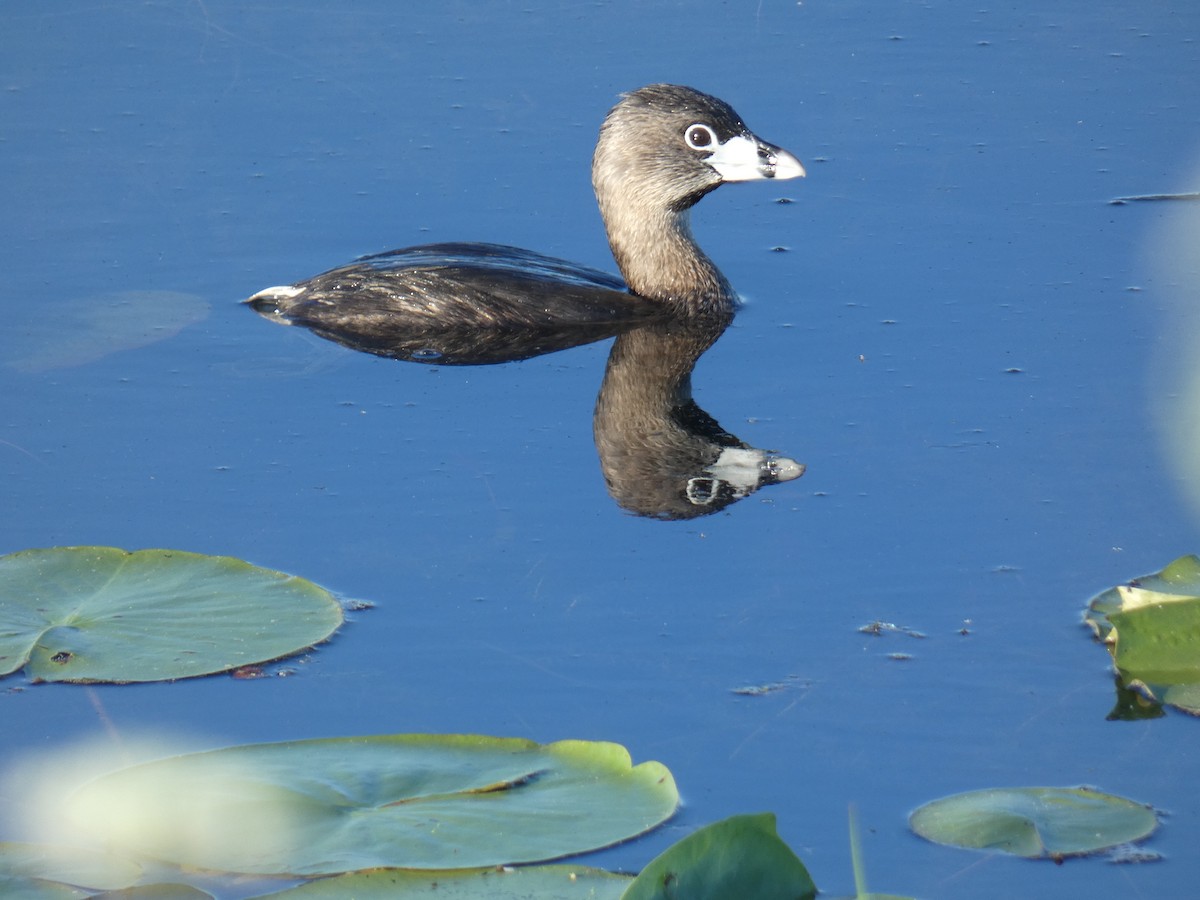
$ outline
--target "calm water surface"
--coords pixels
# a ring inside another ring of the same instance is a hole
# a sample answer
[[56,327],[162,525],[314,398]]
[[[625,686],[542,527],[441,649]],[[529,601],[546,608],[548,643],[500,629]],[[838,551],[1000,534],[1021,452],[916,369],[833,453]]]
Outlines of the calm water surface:
[[[1200,762],[1193,719],[1105,722],[1114,695],[1105,656],[1077,624],[1091,594],[1200,548],[1193,424],[1199,205],[1170,200],[1111,205],[1115,197],[1200,191],[1200,7],[1051,2],[1030,9],[949,3],[454,3],[402,10],[392,4],[64,3],[0,12],[3,329],[0,552],[55,545],[166,547],[241,557],[376,603],[288,678],[95,688],[4,683],[1,768],[97,734],[178,733],[194,746],[405,730],[614,740],[673,769],[686,803],[668,828],[589,860],[632,871],[693,828],[734,813],[769,810],[825,891],[851,889],[846,807],[858,806],[872,888],[930,898],[1189,897],[1200,871]],[[618,93],[660,79],[690,84],[728,99],[759,134],[795,152],[809,167],[805,182],[725,187],[696,208],[695,232],[749,305],[695,370],[696,399],[734,434],[808,463],[803,479],[769,488],[709,518],[670,524],[627,515],[607,496],[590,435],[607,342],[501,368],[438,368],[374,359],[262,321],[237,303],[257,289],[306,277],[364,253],[435,240],[500,241],[611,269],[587,174],[596,128]],[[937,848],[906,831],[907,812],[938,795],[988,786],[1087,783],[1170,811],[1151,847],[1167,859],[1138,867],[1085,859],[1059,867]],[[914,627],[927,638],[859,633],[873,619]],[[180,304],[137,306],[131,290],[188,294]],[[737,696],[735,687],[787,681],[767,697]],[[3,836],[22,837],[21,813]]]

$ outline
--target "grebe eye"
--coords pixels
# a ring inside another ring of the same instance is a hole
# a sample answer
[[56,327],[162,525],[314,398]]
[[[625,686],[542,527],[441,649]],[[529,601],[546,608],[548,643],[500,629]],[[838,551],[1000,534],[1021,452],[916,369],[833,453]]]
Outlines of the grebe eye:
[[706,150],[712,148],[717,142],[716,136],[712,129],[704,124],[697,123],[688,126],[685,132],[685,141],[692,150]]

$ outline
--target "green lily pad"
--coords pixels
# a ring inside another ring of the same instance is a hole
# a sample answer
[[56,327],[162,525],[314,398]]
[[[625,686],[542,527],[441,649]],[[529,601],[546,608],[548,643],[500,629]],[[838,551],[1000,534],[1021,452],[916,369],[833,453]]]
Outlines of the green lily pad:
[[127,551],[106,547],[71,547],[28,550],[0,557],[0,676],[25,668],[34,681],[141,682],[200,676],[285,657],[327,639],[343,622],[342,608],[329,592],[301,578],[259,568],[237,559],[166,550]]
[[125,858],[92,849],[17,842],[0,843],[0,897],[81,897],[91,894],[77,889],[110,890],[124,888],[136,882],[142,873],[141,867]]
[[346,874],[315,880],[300,886],[264,896],[276,900],[344,900],[349,897],[359,900],[501,900],[619,900],[633,877],[580,866],[548,865],[524,867],[492,867],[480,869],[422,871],[388,869]]
[[679,799],[670,771],[655,761],[633,766],[625,748],[612,743],[569,741],[540,745],[527,740],[466,735],[422,735],[417,734],[314,740],[243,746],[158,760],[108,774],[81,788],[69,804],[71,818],[93,834],[121,847],[184,866],[242,873],[316,875],[383,867],[432,869],[476,867],[547,860],[614,844],[654,827],[672,815]]
[[1200,684],[1190,683],[1189,684],[1173,685],[1167,686],[1163,691],[1162,699],[1164,704],[1174,707],[1190,714],[1200,716]]
[[210,309],[208,301],[193,294],[168,291],[122,291],[58,302],[48,311],[39,307],[39,315],[6,330],[6,362],[9,367],[21,372],[34,373],[77,366],[95,361],[117,352],[151,344],[173,336],[186,327],[207,317]]
[[1193,555],[1177,559],[1162,571],[1107,590],[1090,601],[1084,620],[1107,646],[1123,684],[1156,703],[1165,703],[1195,714],[1200,706],[1200,697],[1196,686],[1200,684],[1200,558]]
[[777,834],[775,816],[769,813],[735,816],[702,828],[673,845],[649,863],[629,887],[621,900],[724,900],[728,898],[754,898],[758,900],[807,900],[816,896],[817,890],[803,864]]
[[915,833],[932,842],[968,848],[996,850],[1031,858],[1056,858],[1086,854],[1145,838],[1157,828],[1157,817],[1151,808],[1127,799],[1086,788],[1035,788],[988,789],[959,794],[933,801],[917,809],[910,817],[910,826]]
[[1130,589],[1122,593],[1128,604],[1119,612],[1110,613],[1107,618],[1112,627],[1109,636],[1114,663],[1121,672],[1151,683],[1168,684],[1200,682],[1200,597],[1189,597]]
[[1136,592],[1132,600],[1127,601],[1128,591],[1158,593],[1184,600],[1200,595],[1200,556],[1188,555],[1175,560],[1160,572],[1133,579],[1128,584],[1107,589],[1090,600],[1084,620],[1101,640],[1106,639],[1111,626],[1107,619],[1109,614],[1124,611],[1144,603],[1139,603]]

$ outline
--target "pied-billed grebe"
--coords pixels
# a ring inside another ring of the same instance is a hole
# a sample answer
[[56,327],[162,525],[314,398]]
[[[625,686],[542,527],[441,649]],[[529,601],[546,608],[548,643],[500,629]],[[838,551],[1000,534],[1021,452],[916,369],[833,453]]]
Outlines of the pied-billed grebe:
[[793,155],[753,135],[729,104],[688,87],[656,84],[628,93],[610,112],[601,127],[592,167],[593,184],[612,251],[630,292],[612,275],[524,250],[488,244],[436,244],[370,256],[290,286],[267,288],[246,301],[258,312],[281,323],[303,325],[326,337],[379,337],[405,329],[418,333],[460,329],[510,329],[582,326],[644,318],[661,309],[677,314],[729,311],[737,299],[725,278],[695,243],[687,220],[691,206],[724,182],[802,177],[805,169]]

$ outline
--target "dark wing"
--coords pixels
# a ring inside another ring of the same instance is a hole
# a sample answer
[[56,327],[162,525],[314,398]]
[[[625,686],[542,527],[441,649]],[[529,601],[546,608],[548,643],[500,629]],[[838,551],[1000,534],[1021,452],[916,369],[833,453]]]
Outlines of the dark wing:
[[623,280],[604,272],[521,249],[490,244],[454,243],[419,246],[368,256],[295,285],[264,290],[247,301],[257,312],[280,323],[302,325],[324,338],[374,354],[428,362],[475,364],[521,359],[609,337],[660,315],[659,306],[627,291]]

